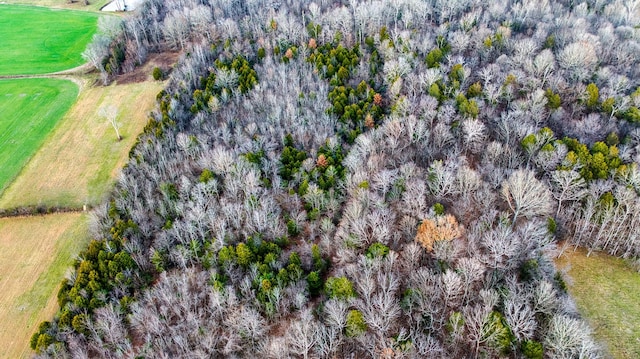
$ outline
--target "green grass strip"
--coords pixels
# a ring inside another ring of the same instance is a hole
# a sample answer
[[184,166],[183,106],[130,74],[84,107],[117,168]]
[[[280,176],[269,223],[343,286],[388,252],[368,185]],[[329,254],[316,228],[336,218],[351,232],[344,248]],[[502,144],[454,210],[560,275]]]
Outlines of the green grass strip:
[[[36,78],[38,79],[27,79],[5,80],[0,81],[0,194],[12,180],[43,143],[46,137],[76,100],[79,90],[76,84],[67,80]],[[46,181],[46,174],[42,173],[42,178]]]

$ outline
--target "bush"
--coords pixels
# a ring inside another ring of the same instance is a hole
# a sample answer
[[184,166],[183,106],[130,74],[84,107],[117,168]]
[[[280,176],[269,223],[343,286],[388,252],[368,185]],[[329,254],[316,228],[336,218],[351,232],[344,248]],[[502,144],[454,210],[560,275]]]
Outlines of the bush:
[[361,335],[367,330],[367,326],[364,320],[363,316],[361,312],[357,310],[350,310],[347,315],[345,329],[345,335],[349,337],[356,337]]
[[352,297],[355,297],[355,292],[354,292],[352,283],[345,277],[332,277],[326,280],[325,287],[326,294],[331,298],[343,299],[345,300]]
[[375,243],[374,243],[368,248],[366,252],[366,256],[369,258],[374,258],[379,257],[384,258],[389,252],[389,248],[383,244],[378,242],[377,242]]
[[438,202],[433,205],[433,209],[436,215],[442,215],[445,213],[445,209],[443,205],[442,204]]
[[488,332],[486,337],[490,338],[489,345],[499,350],[504,354],[508,354],[508,353],[515,338],[503,314],[496,311],[490,313],[486,327]]
[[529,359],[542,359],[544,353],[542,344],[534,340],[524,340],[521,345],[522,354],[524,358]]
[[319,294],[323,284],[322,280],[318,272],[316,271],[311,271],[307,277],[307,282],[309,287],[309,291],[312,296],[315,296]]
[[561,99],[559,95],[559,94],[554,93],[551,89],[547,89],[545,92],[545,96],[548,100],[547,107],[552,110],[558,109],[561,105]]
[[164,79],[164,72],[158,67],[154,67],[152,74],[154,80],[159,81]]

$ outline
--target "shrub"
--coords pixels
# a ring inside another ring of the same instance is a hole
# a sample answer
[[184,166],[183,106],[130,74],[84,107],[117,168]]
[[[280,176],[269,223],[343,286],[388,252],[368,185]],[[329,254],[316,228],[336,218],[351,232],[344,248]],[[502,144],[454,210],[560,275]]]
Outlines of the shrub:
[[558,109],[561,105],[561,99],[559,95],[559,94],[554,93],[551,89],[547,89],[545,92],[545,97],[546,97],[548,101],[547,103],[547,107],[552,110]]
[[433,209],[436,215],[443,215],[445,211],[445,210],[444,206],[440,203],[436,203],[433,205]]
[[350,310],[347,315],[345,329],[345,335],[349,337],[356,337],[361,335],[367,330],[367,326],[364,320],[363,316],[361,312],[357,310]]
[[527,359],[542,359],[544,352],[542,344],[534,340],[524,340],[521,345],[522,355]]
[[366,254],[367,257],[372,258],[380,257],[384,258],[389,252],[389,248],[385,245],[381,243],[377,242],[375,243],[374,243],[367,249]]
[[204,169],[201,174],[199,178],[199,182],[206,183],[210,181],[210,180],[214,178],[214,174],[211,170],[207,169]]
[[163,80],[164,78],[164,74],[162,70],[158,67],[154,67],[152,73],[153,79],[157,81]]
[[315,296],[319,294],[323,284],[322,280],[319,273],[316,271],[311,271],[307,277],[307,283],[309,287],[309,291],[312,296]]
[[598,105],[599,95],[599,91],[598,87],[593,83],[591,83],[586,87],[587,95],[586,104],[587,108],[592,110],[596,109]]
[[486,328],[486,337],[489,338],[489,345],[499,350],[504,354],[508,353],[515,338],[507,323],[506,318],[500,312],[494,311],[489,314],[488,322],[485,324]]
[[325,283],[325,290],[327,294],[330,298],[334,298],[346,300],[352,297],[355,297],[355,292],[354,292],[352,283],[345,277],[330,277]]

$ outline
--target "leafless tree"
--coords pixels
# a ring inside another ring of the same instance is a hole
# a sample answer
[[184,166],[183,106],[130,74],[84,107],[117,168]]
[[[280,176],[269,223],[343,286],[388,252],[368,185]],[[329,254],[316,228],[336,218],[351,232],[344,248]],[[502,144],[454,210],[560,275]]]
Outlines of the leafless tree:
[[306,359],[312,355],[312,351],[318,340],[321,334],[320,331],[320,326],[315,320],[309,310],[305,309],[300,314],[300,319],[297,319],[292,322],[286,332],[287,341],[291,347],[292,352],[301,356]]
[[527,170],[516,170],[504,181],[500,192],[513,214],[513,222],[514,224],[520,215],[528,218],[543,215],[548,215],[551,211],[551,196],[547,187],[535,177],[531,171]]
[[98,109],[98,116],[105,118],[109,123],[112,127],[116,133],[116,136],[118,141],[122,140],[122,136],[121,136],[119,131],[121,127],[121,123],[117,121],[118,115],[118,108],[114,105],[104,105]]

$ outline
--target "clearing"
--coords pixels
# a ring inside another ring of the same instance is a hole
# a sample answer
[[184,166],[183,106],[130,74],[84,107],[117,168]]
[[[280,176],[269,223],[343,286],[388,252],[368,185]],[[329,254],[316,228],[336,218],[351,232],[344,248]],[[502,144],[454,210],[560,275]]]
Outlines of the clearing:
[[595,338],[607,346],[608,357],[624,359],[640,358],[640,298],[637,293],[640,286],[640,273],[632,269],[624,260],[601,253],[593,252],[590,257],[586,257],[586,250],[580,249],[574,252],[569,248],[556,262],[559,269],[566,272],[564,277],[568,285],[569,292],[574,299],[581,313],[589,322],[594,331]]
[[20,358],[32,355],[29,345],[29,339],[41,321],[51,319],[57,308],[56,296],[59,284],[68,268],[73,262],[74,256],[88,244],[87,215],[79,213],[67,213],[42,216],[7,218],[0,219],[0,323],[0,358]]
[[[121,85],[113,84],[109,86],[86,87],[46,141],[5,191],[0,198],[0,208],[11,208],[28,205],[41,205],[79,208],[84,204],[94,204],[99,203],[112,186],[118,173],[128,159],[128,153],[146,124],[148,119],[148,113],[154,108],[156,95],[164,86],[163,82],[148,81]],[[124,138],[118,142],[114,130],[105,118],[98,116],[98,108],[112,104],[118,108],[118,121],[121,125],[120,132]]]
[[[78,86],[72,82],[67,80],[38,78],[40,79],[22,79],[0,80],[0,169],[0,193],[7,185],[20,171],[25,164],[41,146],[47,136],[76,100],[78,93]],[[39,173],[38,177],[42,179],[44,173]]]
[[51,73],[75,67],[84,64],[81,54],[90,41],[97,28],[97,20],[100,15],[92,12],[84,11],[55,10],[42,7],[0,4],[0,11],[0,64],[0,75],[18,75]]

